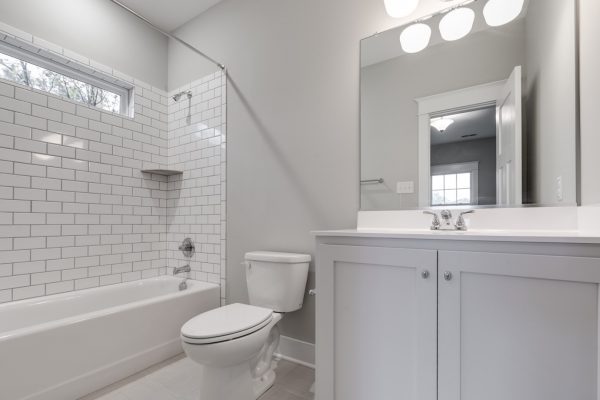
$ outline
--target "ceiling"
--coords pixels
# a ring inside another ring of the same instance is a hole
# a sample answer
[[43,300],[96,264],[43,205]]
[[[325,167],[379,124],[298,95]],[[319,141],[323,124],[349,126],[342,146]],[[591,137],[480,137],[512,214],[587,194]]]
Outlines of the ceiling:
[[181,26],[216,4],[222,0],[154,0],[150,1],[146,0],[118,0],[123,4],[140,14],[165,31],[170,32]]
[[[496,109],[494,105],[490,107],[458,114],[446,115],[446,117],[456,121],[448,127],[443,133],[432,127],[431,130],[431,145],[437,145],[455,142],[492,138],[496,136]],[[475,134],[477,136],[464,138],[461,136],[468,135]]]

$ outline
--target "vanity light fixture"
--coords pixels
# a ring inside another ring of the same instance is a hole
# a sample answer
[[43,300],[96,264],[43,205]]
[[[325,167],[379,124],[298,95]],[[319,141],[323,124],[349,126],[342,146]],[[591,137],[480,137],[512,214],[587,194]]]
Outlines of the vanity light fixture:
[[468,35],[472,30],[475,19],[475,13],[472,9],[464,7],[459,7],[445,14],[441,20],[439,25],[440,33],[443,39],[447,41],[453,41],[458,40]]
[[421,23],[415,23],[404,29],[400,36],[400,41],[402,49],[407,53],[417,53],[425,49],[429,44],[431,38],[432,30],[427,24]]
[[451,125],[455,122],[453,119],[445,117],[441,117],[439,118],[435,118],[431,119],[431,126],[438,130],[440,133],[444,133],[445,130]]
[[520,14],[523,8],[525,0],[489,0],[484,7],[483,12],[486,21],[488,25],[494,27],[504,25],[516,19]]
[[385,7],[387,12],[391,17],[396,18],[400,18],[405,17],[413,13],[417,8],[420,0],[384,0]]

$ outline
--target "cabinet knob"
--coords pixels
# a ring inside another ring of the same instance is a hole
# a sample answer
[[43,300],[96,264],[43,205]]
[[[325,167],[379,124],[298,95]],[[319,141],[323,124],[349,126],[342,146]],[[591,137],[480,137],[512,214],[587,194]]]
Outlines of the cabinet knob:
[[444,271],[444,279],[447,281],[451,281],[453,276],[452,277],[452,273],[450,271],[446,271],[445,273]]
[[421,277],[424,279],[428,279],[430,275],[430,272],[428,270],[424,270],[423,272],[422,270]]

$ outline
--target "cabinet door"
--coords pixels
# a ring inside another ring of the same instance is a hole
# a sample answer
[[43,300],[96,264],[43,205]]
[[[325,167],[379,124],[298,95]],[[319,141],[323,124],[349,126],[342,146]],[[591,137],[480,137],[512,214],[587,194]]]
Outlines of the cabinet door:
[[317,371],[316,400],[436,400],[436,320],[437,298],[437,251],[353,246],[321,245],[317,248],[316,365]]
[[600,259],[572,257],[456,252],[439,252],[439,400],[597,400],[598,364],[598,302],[600,275]]

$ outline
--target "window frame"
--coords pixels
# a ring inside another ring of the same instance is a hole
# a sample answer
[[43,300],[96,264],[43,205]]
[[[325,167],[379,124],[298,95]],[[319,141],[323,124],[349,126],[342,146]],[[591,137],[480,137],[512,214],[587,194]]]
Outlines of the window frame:
[[[114,93],[121,97],[119,116],[133,117],[133,110],[132,103],[134,86],[102,73],[87,66],[82,66],[82,68],[90,69],[91,73],[82,72],[77,67],[74,61],[71,61],[59,55],[40,48],[37,54],[24,48],[0,40],[0,53],[4,54],[22,61],[51,71],[107,91]],[[114,114],[113,112],[96,107],[52,93],[26,86],[31,89],[75,103],[105,112]],[[0,79],[17,84],[21,83],[0,78]],[[28,47],[35,49],[32,45],[27,44]],[[44,56],[43,52],[53,57]]]
[[[430,169],[430,184],[429,186],[430,200],[431,207],[465,206],[468,205],[475,206],[479,204],[478,185],[479,161],[475,161],[473,162],[457,163],[436,165],[432,165]],[[461,174],[464,173],[471,173],[471,184],[470,188],[472,201],[468,204],[449,204],[433,205],[433,191],[432,184],[433,180],[432,177],[435,176],[453,174]]]

